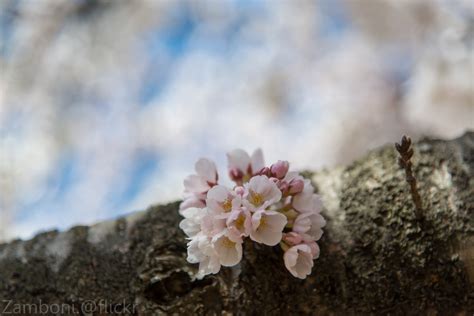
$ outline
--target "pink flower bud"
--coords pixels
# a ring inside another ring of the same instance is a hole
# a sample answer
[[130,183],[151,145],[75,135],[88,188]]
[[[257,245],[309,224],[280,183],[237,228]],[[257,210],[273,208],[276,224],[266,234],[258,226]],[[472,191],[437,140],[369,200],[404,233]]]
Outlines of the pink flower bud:
[[302,192],[304,188],[304,181],[300,179],[294,179],[290,181],[289,186],[289,194],[293,194],[292,195]]
[[235,193],[241,196],[243,196],[244,192],[245,194],[245,189],[241,186],[239,186],[235,188]]
[[271,175],[271,172],[270,168],[266,167],[262,168],[257,174],[258,175],[264,175],[268,177],[272,176]]
[[278,161],[270,167],[271,172],[276,178],[280,179],[284,178],[287,173],[289,169],[289,165],[288,161],[282,161],[280,160]]
[[270,180],[271,181],[276,184],[278,184],[280,180],[274,177],[269,178]]
[[286,196],[288,192],[289,188],[289,186],[288,182],[282,180],[276,183],[278,187],[282,193],[283,196]]
[[232,181],[236,181],[237,182],[241,181],[244,175],[242,171],[241,170],[236,168],[233,168],[229,170],[229,177],[230,177]]
[[292,246],[295,245],[300,244],[303,240],[301,235],[295,232],[292,232],[284,234],[283,239],[286,243]]

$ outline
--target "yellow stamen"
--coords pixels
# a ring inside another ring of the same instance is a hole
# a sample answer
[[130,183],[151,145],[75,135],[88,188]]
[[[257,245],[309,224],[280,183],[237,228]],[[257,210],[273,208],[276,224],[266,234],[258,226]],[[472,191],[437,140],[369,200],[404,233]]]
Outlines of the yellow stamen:
[[244,183],[246,183],[251,179],[251,175],[249,174],[245,174],[242,179],[243,184]]
[[257,229],[258,231],[258,229],[262,229],[266,227],[267,226],[267,222],[265,216],[262,216],[260,220],[260,223]]
[[245,216],[242,214],[236,219],[235,224],[236,228],[239,230],[243,230],[244,228]]
[[223,245],[224,247],[229,248],[227,249],[234,248],[235,246],[235,242],[231,241],[229,238],[225,237],[224,236]]
[[225,212],[227,212],[231,211],[232,207],[232,201],[229,199],[227,199],[223,202],[222,207],[223,208]]
[[291,210],[285,211],[283,213],[289,220],[294,219],[299,215],[294,209],[289,209]]
[[258,193],[254,192],[255,191],[250,190],[250,202],[255,206],[259,206],[261,205],[263,201],[263,197]]

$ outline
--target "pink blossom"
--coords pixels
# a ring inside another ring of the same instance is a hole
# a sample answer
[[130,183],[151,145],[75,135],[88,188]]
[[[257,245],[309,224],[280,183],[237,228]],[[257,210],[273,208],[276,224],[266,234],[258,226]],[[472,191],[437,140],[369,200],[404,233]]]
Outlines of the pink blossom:
[[225,231],[213,237],[212,241],[214,249],[216,252],[219,259],[220,264],[224,266],[233,266],[240,262],[242,255],[242,240],[236,239],[231,239],[227,231]]
[[319,240],[323,233],[322,229],[326,224],[325,219],[317,212],[306,212],[308,213],[303,213],[298,216],[295,220],[293,226],[293,231],[300,233],[305,233],[315,240]]
[[309,246],[311,250],[311,254],[313,255],[313,259],[316,259],[319,255],[319,247],[314,239],[314,238],[307,234],[302,233],[298,233],[293,231],[292,232],[286,233],[284,234],[283,239],[284,243],[289,246],[294,246],[300,244],[305,244]]
[[226,221],[224,217],[219,216],[213,211],[207,208],[189,208],[182,211],[181,214],[184,218],[180,223],[179,226],[187,236],[191,238],[198,234],[198,233],[202,233],[207,236],[213,236],[218,233],[222,232],[226,227]]
[[253,175],[260,171],[264,167],[264,163],[263,154],[260,148],[253,152],[252,156],[249,156],[248,153],[241,149],[237,149],[227,154],[228,162],[228,167],[230,176],[232,180],[240,184],[247,181]]
[[258,209],[264,209],[270,205],[277,202],[281,199],[281,192],[275,183],[271,181],[268,177],[264,176],[253,176],[250,180],[245,186],[247,192],[244,195],[244,200],[242,201],[244,205],[250,209],[248,210],[254,211]]
[[206,210],[199,208],[192,207],[186,209],[181,212],[181,215],[185,218],[180,222],[179,226],[188,237],[193,237],[198,234],[201,230],[201,225],[203,217],[207,214]]
[[205,275],[210,274],[214,274],[219,272],[221,266],[217,252],[215,251],[211,242],[211,238],[201,233],[192,238],[188,245],[188,252],[187,261],[191,263],[199,263],[199,269],[196,277],[201,280]]
[[222,185],[216,185],[208,191],[207,196],[206,203],[211,210],[221,213],[229,213],[232,209],[237,208],[241,206],[241,200],[242,200],[241,196],[235,192],[230,190],[226,187]]
[[274,211],[265,211],[261,210],[256,212],[252,215],[252,229],[250,233],[250,238],[255,241],[261,243],[271,246],[278,244],[282,238],[282,232],[284,228],[287,223],[287,218],[282,214],[278,212]]
[[306,240],[305,243],[306,244],[310,247],[312,256],[313,256],[313,259],[317,259],[318,258],[320,253],[320,249],[318,245],[315,241]]
[[199,199],[200,200],[204,200],[205,198],[206,193],[210,188],[211,187],[203,178],[198,175],[193,174],[186,177],[184,181],[184,185],[185,189],[184,193],[185,195],[185,200],[189,198]]
[[188,245],[188,255],[187,260],[191,263],[197,263],[201,261],[209,254],[213,255],[212,247],[211,242],[210,244],[211,239],[203,234],[197,234],[191,238],[187,245]]
[[242,183],[244,176],[245,175],[243,171],[235,167],[229,169],[229,176],[231,180],[236,182],[237,183]]
[[299,244],[294,246],[293,246],[286,251],[284,255],[284,260],[285,266],[293,276],[301,279],[305,279],[311,272],[313,265],[313,254],[312,250],[310,246],[306,244]]
[[196,174],[191,175],[185,178],[184,183],[185,188],[185,192],[201,194],[206,193],[213,185],[217,184],[218,177],[217,170],[215,164],[211,161],[205,158],[201,158],[196,162],[195,167]]
[[[242,150],[236,150],[228,154],[230,175],[237,185],[233,189],[217,184],[218,177],[215,164],[206,159],[200,159],[195,165],[196,173],[187,177],[184,182],[186,198],[180,205],[180,212],[184,218],[179,225],[189,240],[187,260],[192,263],[199,263],[199,269],[196,278],[202,278],[208,274],[217,273],[224,266],[234,266],[242,260],[242,245],[245,238],[270,246],[280,245],[285,251],[284,264],[293,276],[303,279],[312,272],[313,260],[319,256],[319,248],[316,242],[321,236],[326,222],[320,213],[322,205],[309,180],[305,180],[298,172],[288,172],[289,165],[288,161],[279,161],[270,167],[263,167],[263,156],[261,150],[257,150],[250,156]],[[284,228],[292,228],[291,232],[284,232]]]
[[201,279],[205,277],[206,275],[211,274],[215,274],[219,272],[221,267],[221,265],[219,261],[219,258],[215,255],[213,256],[206,256],[200,261],[199,262],[199,268],[198,272],[196,276],[197,279]]
[[218,175],[215,163],[210,160],[205,158],[201,158],[196,162],[195,167],[197,174],[210,184],[216,184],[218,180]]
[[322,208],[322,203],[319,196],[313,193],[314,189],[311,184],[309,180],[305,180],[305,184],[304,188],[302,192],[295,195],[292,202],[293,207],[298,211],[303,212],[320,212]]
[[183,210],[194,207],[200,208],[204,208],[206,205],[204,200],[200,199],[193,195],[187,198],[180,204],[180,208],[181,212],[181,214]]
[[207,191],[212,187],[217,184],[218,178],[217,170],[214,162],[204,158],[201,158],[196,162],[195,167],[196,174],[190,175],[186,177],[184,181],[185,193],[185,200],[181,203],[180,207],[180,211],[190,207],[198,207],[204,204],[204,199],[205,201]]
[[283,241],[287,244],[291,246],[299,244],[303,241],[303,236],[296,232],[288,232],[290,233],[285,233],[283,236]]
[[221,213],[218,213],[209,209],[206,209],[207,213],[206,215],[202,217],[201,224],[201,232],[208,236],[212,237],[220,233],[226,229],[226,216]]
[[249,236],[252,227],[251,214],[249,211],[244,208],[239,208],[241,209],[236,209],[232,211],[227,219],[226,223],[230,234],[231,234],[231,238],[235,239],[243,237]]

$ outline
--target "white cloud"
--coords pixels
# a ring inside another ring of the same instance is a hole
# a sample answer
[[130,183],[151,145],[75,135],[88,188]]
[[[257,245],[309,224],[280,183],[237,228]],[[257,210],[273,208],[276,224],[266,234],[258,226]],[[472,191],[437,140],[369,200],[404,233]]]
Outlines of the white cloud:
[[[0,225],[3,235],[27,237],[39,229],[85,224],[180,197],[183,177],[192,170],[195,159],[202,156],[216,159],[225,178],[225,152],[239,146],[249,151],[262,146],[269,164],[278,159],[288,159],[295,168],[316,168],[349,162],[375,146],[394,141],[402,134],[433,134],[443,137],[453,137],[474,126],[472,120],[472,57],[472,48],[467,44],[472,36],[468,27],[469,19],[455,8],[436,1],[420,0],[414,5],[428,8],[433,17],[421,23],[413,15],[413,2],[380,1],[380,14],[365,15],[370,3],[362,10],[351,2],[344,8],[350,27],[335,35],[326,34],[325,21],[334,17],[312,1],[268,2],[247,10],[234,2],[156,1],[112,2],[89,12],[78,10],[73,2],[61,3],[53,1],[23,2],[12,34],[7,56],[0,57],[4,72],[0,79],[0,131],[2,154],[0,158],[1,187],[6,194],[0,198],[2,213]],[[157,154],[158,164],[137,194],[117,206],[117,195],[129,186],[137,154],[143,150]],[[193,23],[182,39],[165,43],[153,38],[160,32],[170,32],[172,26],[180,28],[177,12],[187,6]],[[72,156],[75,173],[70,185],[59,188],[57,182],[46,181],[59,170],[59,164],[68,154]],[[150,72],[155,68],[161,81],[159,93],[145,104],[140,104],[140,94]],[[398,77],[401,67],[410,85]],[[173,54],[173,45],[183,47]],[[407,22],[398,29],[399,21]]]

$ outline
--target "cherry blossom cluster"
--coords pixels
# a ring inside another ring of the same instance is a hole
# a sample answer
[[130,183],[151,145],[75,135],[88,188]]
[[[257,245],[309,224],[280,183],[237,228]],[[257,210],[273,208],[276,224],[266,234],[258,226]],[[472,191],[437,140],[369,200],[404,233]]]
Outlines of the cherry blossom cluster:
[[194,165],[196,173],[184,178],[185,198],[180,207],[180,214],[184,217],[179,226],[189,238],[187,260],[191,263],[199,263],[198,279],[208,274],[216,274],[222,266],[233,266],[239,263],[242,257],[242,246],[244,239],[248,237],[255,242],[270,246],[280,245],[284,252],[284,264],[293,276],[303,279],[312,272],[313,262],[319,255],[319,248],[316,242],[323,234],[322,228],[326,223],[320,213],[322,204],[310,181],[303,178],[298,172],[289,172],[289,162],[280,160],[269,167],[265,166],[262,152],[259,148],[251,156],[243,150],[237,149],[227,154],[229,175],[235,186],[231,188],[218,184],[218,175],[216,166],[212,161],[202,158]]

